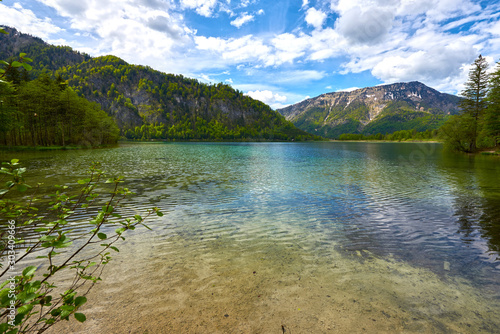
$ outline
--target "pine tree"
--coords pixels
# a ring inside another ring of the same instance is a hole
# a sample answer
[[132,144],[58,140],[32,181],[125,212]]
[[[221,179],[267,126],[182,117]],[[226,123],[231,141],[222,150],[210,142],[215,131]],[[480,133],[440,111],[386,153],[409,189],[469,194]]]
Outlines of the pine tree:
[[465,84],[465,89],[460,93],[464,98],[460,104],[463,114],[469,115],[473,121],[472,128],[472,132],[473,140],[470,146],[471,151],[475,151],[477,147],[476,143],[479,131],[480,122],[487,107],[487,102],[486,98],[488,91],[488,76],[487,72],[488,64],[485,58],[480,55],[474,62],[472,68],[469,73],[469,79]]
[[485,112],[484,121],[484,129],[487,136],[491,136],[494,141],[497,147],[500,143],[500,61],[499,61],[495,70],[490,76],[489,83],[489,91],[487,97],[488,106]]

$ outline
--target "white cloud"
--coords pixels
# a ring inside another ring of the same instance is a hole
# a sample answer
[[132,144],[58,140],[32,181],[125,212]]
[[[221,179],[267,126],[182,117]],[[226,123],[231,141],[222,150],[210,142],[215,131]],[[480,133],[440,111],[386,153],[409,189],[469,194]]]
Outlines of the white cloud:
[[287,101],[287,97],[282,95],[280,95],[269,90],[257,90],[255,91],[250,91],[244,94],[245,95],[252,97],[252,98],[263,102],[269,105],[275,110],[277,106],[280,107]]
[[184,8],[195,9],[198,14],[207,17],[211,17],[214,11],[217,4],[217,0],[181,0],[181,6]]
[[327,17],[326,13],[323,12],[314,8],[309,8],[306,13],[305,20],[308,24],[313,26],[314,28],[318,29],[322,27]]
[[336,27],[340,33],[353,43],[370,44],[374,44],[382,41],[392,27],[393,21],[393,14],[388,10],[376,8],[371,8],[365,11],[358,7],[354,7],[345,12],[337,21]]
[[254,20],[254,16],[249,14],[245,12],[246,13],[242,13],[239,17],[234,20],[230,22],[230,24],[238,28],[239,28],[243,25]]
[[271,51],[270,47],[264,44],[264,41],[251,35],[248,35],[241,38],[233,38],[227,39],[211,37],[195,36],[194,40],[199,50],[209,51],[215,54],[219,54],[226,65],[242,63],[243,62],[254,62],[265,63],[267,57]]
[[43,39],[48,39],[51,34],[56,34],[61,32],[64,30],[53,24],[50,18],[39,19],[31,10],[25,9],[19,4],[15,3],[13,7],[8,7],[0,3],[0,11],[2,14],[2,25],[13,27],[22,32],[34,35]]

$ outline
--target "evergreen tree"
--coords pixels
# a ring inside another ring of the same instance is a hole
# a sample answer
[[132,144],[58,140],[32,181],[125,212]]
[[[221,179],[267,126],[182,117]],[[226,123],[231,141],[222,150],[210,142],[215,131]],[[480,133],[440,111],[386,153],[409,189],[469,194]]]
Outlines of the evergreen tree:
[[470,151],[475,151],[477,147],[477,139],[479,131],[480,122],[486,109],[487,105],[486,97],[488,92],[488,76],[487,72],[488,64],[485,58],[480,55],[474,62],[471,70],[469,73],[469,79],[465,84],[465,89],[460,93],[464,98],[460,104],[463,114],[470,116],[473,122],[472,127],[472,141],[470,147]]
[[486,135],[492,137],[493,140],[496,146],[500,144],[500,61],[499,61],[495,70],[490,76],[489,85],[489,91],[487,97],[487,101],[489,104],[485,112],[484,119],[484,131]]

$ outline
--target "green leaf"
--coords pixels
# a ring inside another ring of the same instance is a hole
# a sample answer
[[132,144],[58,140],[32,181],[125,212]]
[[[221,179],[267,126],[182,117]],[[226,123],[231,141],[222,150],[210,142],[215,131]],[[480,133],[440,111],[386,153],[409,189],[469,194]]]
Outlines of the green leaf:
[[71,305],[63,305],[60,307],[62,311],[73,312],[71,311],[75,310],[75,306]]
[[27,71],[31,71],[32,70],[32,66],[28,64],[24,63],[22,64],[23,68]]
[[19,161],[19,159],[12,159],[11,162],[11,164],[17,164]]
[[107,235],[104,233],[98,233],[97,235],[99,239],[103,240],[107,239]]
[[26,277],[28,276],[32,276],[35,272],[37,268],[34,266],[30,266],[26,268],[25,268],[22,273],[22,275]]
[[29,305],[24,305],[20,307],[17,309],[17,313],[20,314],[24,315],[28,313],[33,309],[33,305],[31,304],[27,304]]
[[57,309],[53,309],[50,313],[51,315],[55,317],[59,315],[61,312],[61,311],[58,307]]
[[76,319],[80,322],[82,322],[82,323],[86,321],[86,316],[84,314],[80,313],[75,313],[74,315]]
[[22,63],[17,61],[13,61],[11,64],[11,65],[13,68],[17,68],[22,66]]
[[18,184],[17,186],[17,190],[21,192],[25,192],[28,188],[28,186],[24,184]]
[[115,233],[119,234],[119,235],[123,233],[126,229],[124,228],[119,228],[115,230]]
[[117,252],[119,252],[119,249],[118,248],[114,246],[110,246],[111,249]]
[[91,181],[91,179],[89,178],[85,179],[79,180],[78,181],[77,180],[78,184],[85,184]]
[[87,298],[83,296],[80,296],[75,298],[75,306],[78,307],[79,307],[87,302]]
[[28,54],[24,53],[21,53],[20,52],[19,57],[22,58]]
[[22,59],[27,62],[33,62],[33,60],[31,58],[25,57]]

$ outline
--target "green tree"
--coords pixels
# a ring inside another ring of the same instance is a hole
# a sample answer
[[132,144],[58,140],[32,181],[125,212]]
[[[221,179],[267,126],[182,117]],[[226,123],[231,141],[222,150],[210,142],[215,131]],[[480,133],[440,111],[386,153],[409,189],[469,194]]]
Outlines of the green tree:
[[484,129],[485,135],[491,137],[496,147],[500,144],[500,61],[499,61],[495,70],[490,76],[489,85],[489,91],[487,97],[488,106],[485,112],[484,119]]
[[472,132],[473,140],[470,147],[470,151],[475,151],[477,147],[477,140],[481,121],[487,106],[486,98],[488,91],[488,76],[487,72],[488,64],[485,58],[484,59],[481,55],[475,60],[469,73],[469,78],[465,85],[465,89],[460,93],[464,98],[459,105],[462,110],[463,115],[469,115],[472,122]]
[[476,131],[475,119],[470,115],[464,114],[462,115],[456,115],[447,120],[440,130],[445,139],[445,147],[452,151],[465,152],[469,153],[475,151]]

